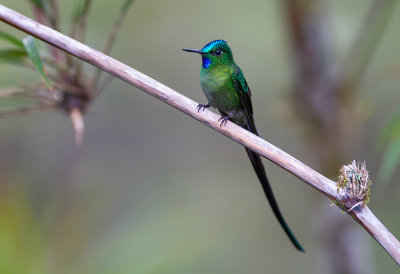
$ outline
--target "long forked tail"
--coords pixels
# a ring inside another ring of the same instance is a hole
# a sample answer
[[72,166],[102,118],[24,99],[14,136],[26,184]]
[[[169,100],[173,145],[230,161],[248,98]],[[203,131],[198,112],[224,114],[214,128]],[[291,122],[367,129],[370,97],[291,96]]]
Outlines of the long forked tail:
[[271,207],[277,219],[291,241],[296,248],[300,251],[305,252],[305,251],[293,234],[284,219],[280,211],[276,200],[266,174],[265,169],[261,160],[260,156],[256,153],[246,148],[246,151],[248,155],[259,180],[260,181],[266,196]]

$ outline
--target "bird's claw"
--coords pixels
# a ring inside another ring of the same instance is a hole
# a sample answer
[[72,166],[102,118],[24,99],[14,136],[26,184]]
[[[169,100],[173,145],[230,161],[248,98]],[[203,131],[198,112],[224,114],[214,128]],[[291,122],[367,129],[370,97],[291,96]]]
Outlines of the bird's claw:
[[208,104],[200,104],[196,107],[199,113],[202,108],[204,112],[204,109],[208,108],[211,106]]
[[226,125],[227,122],[230,118],[229,114],[228,116],[221,116],[218,120],[218,122],[221,121],[220,126],[221,127],[223,126],[221,125]]

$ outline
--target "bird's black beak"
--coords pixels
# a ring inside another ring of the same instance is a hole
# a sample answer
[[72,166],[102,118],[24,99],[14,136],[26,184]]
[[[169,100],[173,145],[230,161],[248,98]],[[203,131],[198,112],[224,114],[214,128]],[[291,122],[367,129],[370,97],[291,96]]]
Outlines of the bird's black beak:
[[181,49],[188,52],[192,52],[200,54],[204,54],[201,49]]

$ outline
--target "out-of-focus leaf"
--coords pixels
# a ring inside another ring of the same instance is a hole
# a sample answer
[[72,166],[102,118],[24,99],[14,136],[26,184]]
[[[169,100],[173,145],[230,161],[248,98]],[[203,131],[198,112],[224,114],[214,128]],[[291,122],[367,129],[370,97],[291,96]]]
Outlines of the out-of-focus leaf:
[[392,176],[394,172],[396,167],[399,165],[400,161],[400,140],[394,140],[386,147],[383,158],[379,173],[379,177],[382,182],[387,183]]
[[23,49],[24,47],[24,46],[21,40],[18,38],[8,33],[4,32],[0,30],[0,39],[4,40],[18,47]]
[[25,62],[26,61],[27,53],[25,50],[15,49],[2,49],[4,50],[0,50],[0,62],[3,62],[17,64],[21,64]]
[[26,188],[21,185],[10,184],[10,186],[2,187],[0,198],[0,241],[2,244],[0,255],[0,265],[1,273],[51,273],[49,265],[49,261],[46,249],[47,246],[46,235],[42,224],[34,212],[34,207]]
[[130,7],[133,3],[135,0],[126,0],[124,4],[123,5],[121,10],[124,11],[130,8]]
[[42,79],[45,83],[45,84],[51,88],[51,85],[49,80],[44,71],[44,68],[42,60],[40,56],[38,48],[35,39],[31,36],[29,36],[25,38],[24,37],[23,42],[24,46],[27,52],[35,67],[38,71],[40,74]]

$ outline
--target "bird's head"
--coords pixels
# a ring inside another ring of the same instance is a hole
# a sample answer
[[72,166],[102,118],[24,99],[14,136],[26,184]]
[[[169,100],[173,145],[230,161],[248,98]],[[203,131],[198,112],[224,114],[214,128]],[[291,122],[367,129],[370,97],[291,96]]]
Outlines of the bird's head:
[[206,45],[201,49],[183,49],[184,51],[197,53],[201,55],[202,59],[203,67],[207,69],[215,66],[222,65],[230,64],[233,62],[233,58],[231,50],[226,41],[222,40],[216,40],[211,42]]

